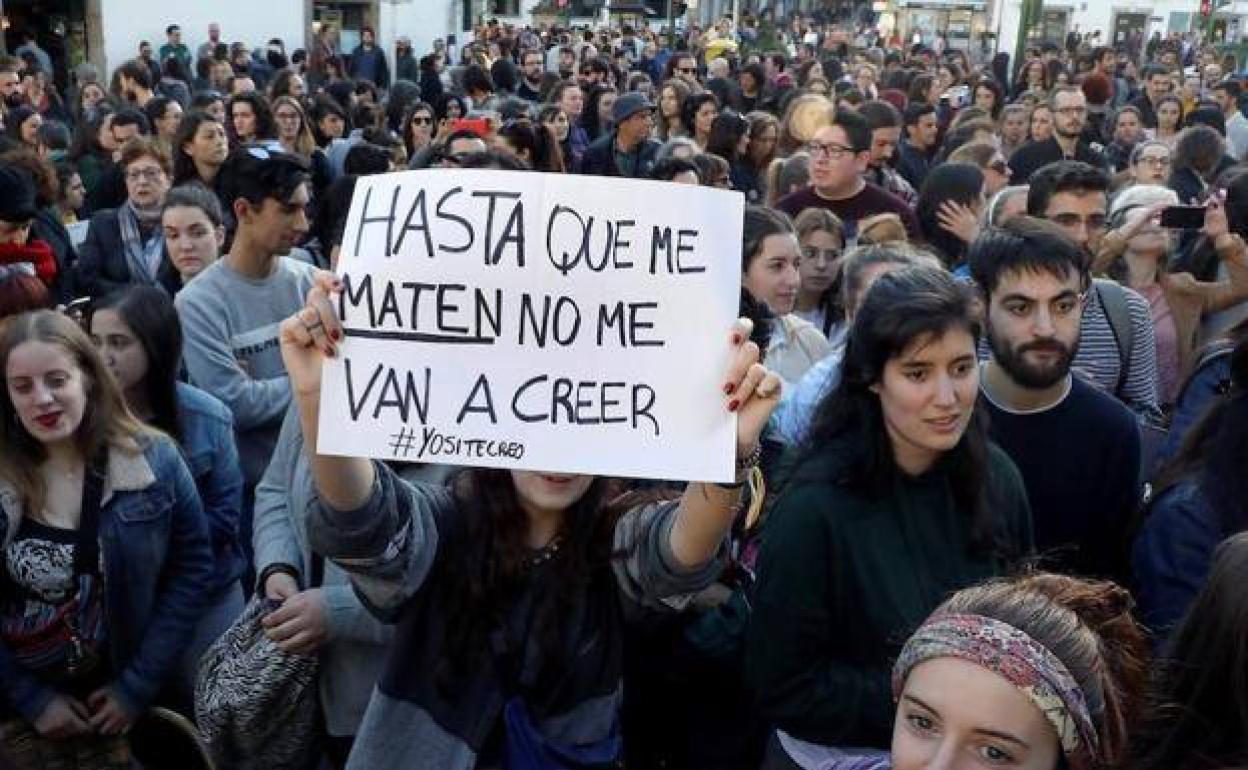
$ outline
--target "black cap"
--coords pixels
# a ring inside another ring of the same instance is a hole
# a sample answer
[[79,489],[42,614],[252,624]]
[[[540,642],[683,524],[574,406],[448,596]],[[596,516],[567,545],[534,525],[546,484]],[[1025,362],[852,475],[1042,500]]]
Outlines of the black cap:
[[34,183],[25,171],[12,166],[0,165],[0,220],[8,222],[26,222],[36,215],[36,195]]

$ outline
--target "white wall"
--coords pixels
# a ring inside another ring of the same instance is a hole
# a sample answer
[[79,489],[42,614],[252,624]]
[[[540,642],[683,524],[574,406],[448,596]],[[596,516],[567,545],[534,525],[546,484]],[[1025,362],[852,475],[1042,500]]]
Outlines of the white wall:
[[[399,4],[392,4],[382,0],[378,9],[378,43],[388,54],[393,72],[393,60],[394,42],[397,37],[405,35],[411,39],[413,53],[418,58],[430,52],[435,38],[445,38],[448,34],[456,34],[460,46],[465,41],[465,33],[459,28],[462,21],[462,3],[451,0],[412,0]],[[260,0],[265,3],[274,0]]]
[[[166,42],[165,27],[175,23],[181,27],[183,41],[191,50],[194,57],[196,47],[207,40],[207,25],[212,22],[220,23],[222,41],[229,43],[240,41],[254,48],[274,37],[284,39],[289,53],[304,46],[305,25],[303,0],[223,0],[157,3],[150,0],[101,0],[101,10],[106,72],[110,72],[126,60],[137,56],[139,42],[150,41],[155,51]],[[434,0],[416,0],[417,5],[434,4]]]

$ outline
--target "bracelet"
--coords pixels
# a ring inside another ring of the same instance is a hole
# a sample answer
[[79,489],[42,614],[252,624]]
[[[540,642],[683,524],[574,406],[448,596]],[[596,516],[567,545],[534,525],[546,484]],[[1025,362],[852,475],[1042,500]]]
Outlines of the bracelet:
[[735,463],[736,479],[733,483],[725,483],[715,482],[715,485],[728,490],[738,490],[745,485],[749,478],[753,469],[758,465],[761,458],[761,444],[756,444],[753,450],[746,456],[737,458]]

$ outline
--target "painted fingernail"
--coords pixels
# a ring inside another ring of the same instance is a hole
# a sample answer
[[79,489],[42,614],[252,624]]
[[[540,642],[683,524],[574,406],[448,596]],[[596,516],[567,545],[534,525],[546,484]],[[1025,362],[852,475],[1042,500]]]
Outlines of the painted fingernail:
[[729,402],[728,407],[728,411],[734,412],[738,409],[740,405],[740,400],[734,399]]
[[738,333],[734,333],[732,339],[734,345],[739,345],[742,341],[742,336]]
[[331,338],[337,342],[341,337],[342,333],[339,329],[333,329],[330,333]]
[[733,383],[728,383],[723,388],[725,395],[731,395],[736,389],[736,385]]

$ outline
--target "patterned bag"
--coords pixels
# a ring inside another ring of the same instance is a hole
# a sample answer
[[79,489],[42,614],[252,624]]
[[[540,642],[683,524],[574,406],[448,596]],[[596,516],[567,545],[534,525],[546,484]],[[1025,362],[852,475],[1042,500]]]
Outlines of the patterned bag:
[[232,627],[207,651],[199,666],[194,703],[196,720],[215,763],[218,767],[257,770],[298,770],[317,767],[320,756],[320,726],[318,692],[318,657],[284,653],[265,635],[261,620],[280,605],[257,593]]

